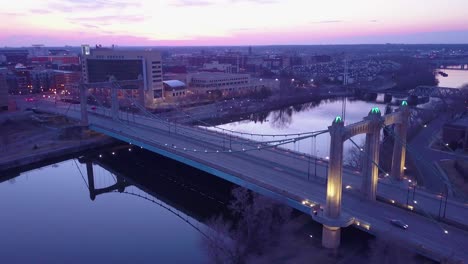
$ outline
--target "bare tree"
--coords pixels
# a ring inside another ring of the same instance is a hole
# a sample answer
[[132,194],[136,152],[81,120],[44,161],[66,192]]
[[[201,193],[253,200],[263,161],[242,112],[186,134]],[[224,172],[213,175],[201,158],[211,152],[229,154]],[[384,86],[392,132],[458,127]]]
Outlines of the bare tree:
[[364,148],[364,143],[360,143],[362,144],[359,144],[359,148],[353,145],[351,149],[349,149],[347,153],[347,157],[345,161],[345,165],[355,168],[359,170],[362,168],[363,159],[366,158],[366,157],[363,151],[360,150]]
[[291,219],[291,215],[292,209],[281,205],[270,199],[251,192],[243,188],[237,188],[232,191],[233,198],[228,207],[231,212],[233,217],[238,220],[234,223],[227,221],[221,217],[211,219],[208,224],[212,230],[204,242],[206,248],[213,263],[233,263],[233,264],[250,262],[248,260],[262,255],[277,244],[281,239],[285,232],[288,223]]
[[370,249],[369,264],[404,264],[415,263],[415,254],[410,252],[405,245],[406,243],[396,238],[387,232],[386,234],[381,234],[379,237],[369,241],[370,245]]

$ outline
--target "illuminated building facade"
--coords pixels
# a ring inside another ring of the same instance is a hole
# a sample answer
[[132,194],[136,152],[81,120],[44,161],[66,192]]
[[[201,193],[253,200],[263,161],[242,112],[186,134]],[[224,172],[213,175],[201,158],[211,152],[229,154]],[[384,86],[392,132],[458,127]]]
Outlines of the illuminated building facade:
[[[82,45],[82,72],[83,82],[87,84],[91,88],[99,88],[99,82],[118,81],[135,81],[133,85],[127,85],[121,88],[121,90],[131,90],[131,94],[137,98],[145,107],[154,108],[163,98],[162,68],[160,52],[149,50],[125,50],[121,49],[97,47],[92,49],[87,45]],[[123,94],[120,90],[119,94]]]

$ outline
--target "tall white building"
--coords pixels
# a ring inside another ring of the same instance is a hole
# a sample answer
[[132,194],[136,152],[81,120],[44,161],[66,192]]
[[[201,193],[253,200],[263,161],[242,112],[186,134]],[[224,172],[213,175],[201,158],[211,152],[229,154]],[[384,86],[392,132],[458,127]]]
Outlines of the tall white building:
[[87,45],[82,45],[82,62],[83,82],[88,84],[91,88],[93,83],[105,82],[110,80],[125,81],[136,81],[134,85],[127,85],[122,88],[133,90],[133,94],[137,94],[140,101],[147,107],[154,108],[159,101],[163,99],[164,93],[163,91],[161,53],[157,51],[147,50],[129,50],[110,48],[103,48],[99,47],[92,49]]

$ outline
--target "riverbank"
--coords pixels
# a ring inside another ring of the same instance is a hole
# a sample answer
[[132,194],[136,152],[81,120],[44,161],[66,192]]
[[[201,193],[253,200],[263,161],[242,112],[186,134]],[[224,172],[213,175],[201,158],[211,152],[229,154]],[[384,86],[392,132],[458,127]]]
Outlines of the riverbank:
[[24,112],[6,113],[0,116],[0,125],[1,129],[0,134],[0,173],[3,174],[8,171],[26,167],[32,167],[36,164],[64,157],[70,157],[84,151],[112,144],[114,140],[106,136],[88,130],[80,126],[75,122],[70,121],[61,116],[36,114],[28,111]]

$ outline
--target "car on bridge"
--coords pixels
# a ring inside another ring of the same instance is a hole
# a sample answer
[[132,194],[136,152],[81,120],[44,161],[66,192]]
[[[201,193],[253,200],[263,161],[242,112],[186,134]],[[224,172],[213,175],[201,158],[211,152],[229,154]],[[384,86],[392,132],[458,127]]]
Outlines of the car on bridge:
[[395,226],[406,230],[409,226],[402,221],[397,219],[393,219],[389,222],[391,222],[391,224]]

